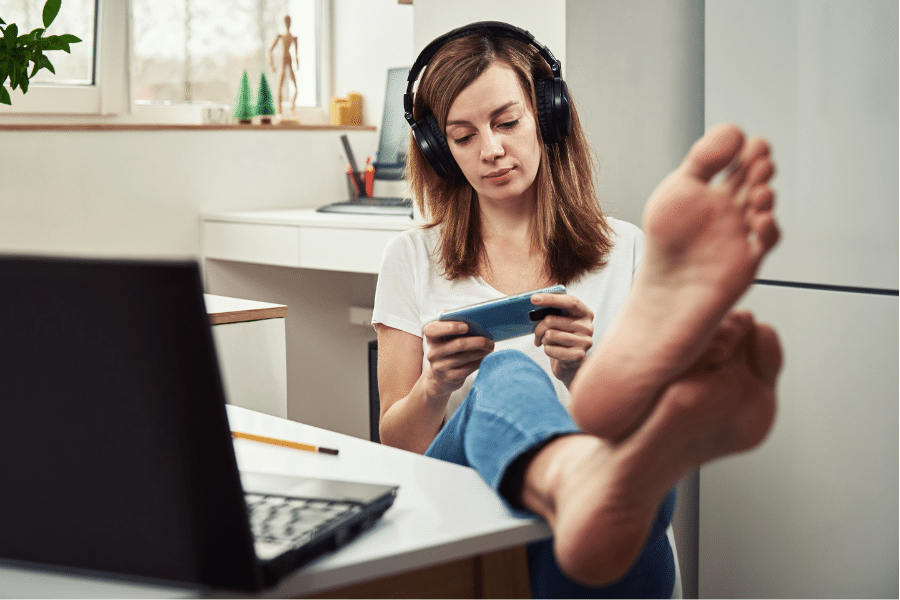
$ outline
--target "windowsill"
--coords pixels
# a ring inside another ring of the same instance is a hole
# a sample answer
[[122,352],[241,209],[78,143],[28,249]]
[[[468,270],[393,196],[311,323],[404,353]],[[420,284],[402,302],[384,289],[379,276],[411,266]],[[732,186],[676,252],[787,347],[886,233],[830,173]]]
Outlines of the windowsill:
[[155,131],[178,130],[225,131],[318,131],[375,131],[377,127],[369,125],[341,125],[337,126],[328,124],[271,124],[267,125],[259,124],[145,124],[123,123],[74,123],[70,124],[0,124],[0,131]]

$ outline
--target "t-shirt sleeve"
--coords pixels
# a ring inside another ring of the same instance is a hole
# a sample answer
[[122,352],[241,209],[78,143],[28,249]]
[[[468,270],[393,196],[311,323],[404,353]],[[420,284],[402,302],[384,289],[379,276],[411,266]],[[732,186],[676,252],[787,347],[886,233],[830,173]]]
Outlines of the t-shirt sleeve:
[[639,228],[634,226],[635,235],[633,244],[634,252],[633,273],[635,272],[643,259],[646,241],[644,232]]
[[420,268],[420,254],[424,249],[418,248],[412,235],[406,232],[391,239],[385,248],[377,282],[372,321],[373,325],[378,323],[421,337],[422,331],[419,302],[417,291],[420,287],[417,280]]

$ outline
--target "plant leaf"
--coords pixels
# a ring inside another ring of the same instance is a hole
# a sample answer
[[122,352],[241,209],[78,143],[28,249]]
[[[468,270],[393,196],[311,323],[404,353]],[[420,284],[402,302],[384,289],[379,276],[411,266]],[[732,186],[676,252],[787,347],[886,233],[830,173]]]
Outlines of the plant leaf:
[[17,25],[13,23],[9,25],[6,29],[4,33],[4,42],[8,50],[12,50],[15,44],[17,38],[18,32]]
[[71,34],[65,34],[58,37],[66,43],[69,44],[81,42],[82,40],[76,36]]
[[33,69],[28,78],[33,78],[36,74],[43,66],[43,65],[40,59],[40,56],[36,56],[34,60],[34,64]]
[[41,63],[42,67],[47,69],[52,73],[55,75],[55,70],[52,64],[46,56],[42,55],[41,56]]
[[8,105],[11,105],[11,98],[9,93],[4,86],[0,85],[0,103]]
[[45,28],[49,27],[56,17],[61,7],[61,0],[47,0],[43,9],[43,22]]

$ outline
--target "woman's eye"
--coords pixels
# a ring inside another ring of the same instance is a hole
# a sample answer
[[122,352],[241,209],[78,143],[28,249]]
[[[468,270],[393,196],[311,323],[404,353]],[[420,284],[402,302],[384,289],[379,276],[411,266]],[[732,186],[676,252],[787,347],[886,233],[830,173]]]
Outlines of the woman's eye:
[[472,135],[468,135],[458,138],[454,138],[454,143],[458,145],[465,145],[472,137]]
[[519,119],[515,119],[515,120],[501,124],[500,127],[506,129],[511,129],[518,125],[519,121]]

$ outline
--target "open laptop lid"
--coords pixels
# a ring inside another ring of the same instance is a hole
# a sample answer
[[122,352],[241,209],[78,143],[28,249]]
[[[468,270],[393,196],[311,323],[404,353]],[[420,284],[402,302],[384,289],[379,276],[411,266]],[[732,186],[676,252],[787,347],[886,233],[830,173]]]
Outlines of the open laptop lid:
[[0,256],[0,477],[5,491],[0,514],[0,558],[231,588],[256,589],[261,583],[228,425],[222,388],[196,263],[101,261]]

